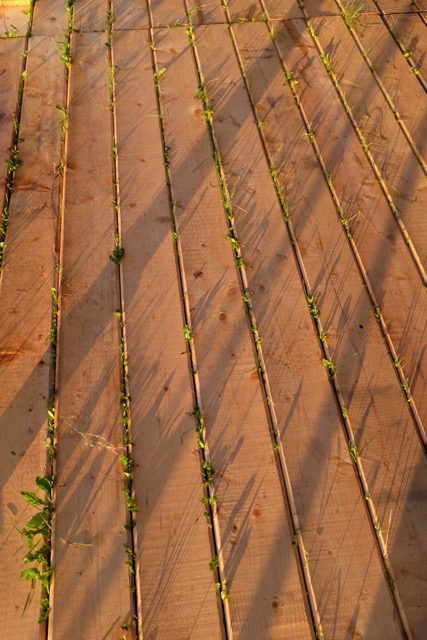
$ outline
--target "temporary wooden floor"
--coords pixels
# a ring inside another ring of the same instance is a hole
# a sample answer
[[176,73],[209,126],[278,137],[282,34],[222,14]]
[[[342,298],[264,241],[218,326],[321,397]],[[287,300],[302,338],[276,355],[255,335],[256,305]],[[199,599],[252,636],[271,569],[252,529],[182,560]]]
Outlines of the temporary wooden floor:
[[33,7],[0,7],[0,186],[3,200],[0,244],[0,640],[382,640],[427,639],[427,0],[204,0],[37,0]]

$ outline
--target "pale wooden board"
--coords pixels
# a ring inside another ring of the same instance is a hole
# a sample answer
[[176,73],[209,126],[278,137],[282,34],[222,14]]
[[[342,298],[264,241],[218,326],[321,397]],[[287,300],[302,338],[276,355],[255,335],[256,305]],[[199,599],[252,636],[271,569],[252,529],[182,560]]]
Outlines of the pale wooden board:
[[[321,353],[309,312],[285,226],[282,220],[268,168],[227,30],[218,26],[197,31],[208,94],[213,102],[214,124],[236,208],[237,231],[243,248],[243,254],[249,265],[248,280],[263,347],[267,372],[271,383],[273,400],[281,431],[303,537],[307,547],[314,588],[326,637],[344,637],[350,628],[357,638],[385,634],[389,637],[400,637],[375,541],[352,466],[336,403],[321,360]],[[267,114],[278,101],[283,84],[283,75],[275,57],[268,31],[264,24],[237,26],[236,31],[242,55],[247,57],[247,77],[256,83],[258,77],[265,80],[264,87],[258,79],[259,95],[265,97],[264,110]],[[340,260],[345,244],[336,246],[336,261]],[[284,119],[297,115],[295,105]],[[332,208],[326,194],[322,206]],[[304,162],[299,155],[296,148],[294,162]]]
[[50,353],[48,341],[52,309],[50,288],[53,284],[55,239],[58,216],[58,180],[55,174],[55,165],[59,157],[60,135],[56,105],[62,98],[64,84],[55,39],[33,37],[28,58],[28,73],[23,103],[20,150],[22,165],[17,169],[10,211],[6,258],[1,278],[0,302],[1,306],[0,353],[0,445],[2,456],[0,484],[1,488],[0,538],[1,593],[0,608],[2,634],[9,640],[36,640],[39,636],[39,589],[35,590],[31,606],[22,614],[30,585],[19,576],[25,566],[21,560],[26,552],[26,545],[15,527],[21,528],[34,513],[19,493],[23,490],[34,490],[36,475],[45,475],[46,453],[44,443],[47,433]]
[[[373,289],[384,311],[384,316],[398,352],[403,354],[421,413],[425,418],[425,396],[423,378],[426,369],[423,364],[426,324],[426,314],[423,309],[425,294],[415,274],[411,273],[413,265],[382,197],[365,164],[362,152],[355,137],[346,120],[346,115],[326,75],[321,75],[320,62],[303,30],[302,24],[293,24],[299,34],[301,45],[307,49],[304,58],[291,45],[293,34],[288,23],[279,34],[277,40],[287,65],[294,71],[303,105],[311,122],[323,157],[332,174],[335,188],[342,198],[345,214],[356,214],[354,237]],[[401,418],[396,407],[393,420],[389,425],[387,408],[375,418],[379,406],[373,399],[369,388],[364,412],[353,425],[372,496],[389,543],[389,556],[396,570],[397,582],[415,638],[422,638],[426,603],[424,596],[427,573],[419,568],[426,566],[426,512],[421,497],[426,480],[426,470],[420,442],[414,426],[405,417],[407,413],[402,406]],[[346,347],[352,353],[351,345],[337,343],[337,356],[343,359],[344,387],[350,395],[354,390],[346,372]],[[374,362],[366,372],[372,376],[379,370]],[[346,313],[349,302],[345,301]]]
[[[343,21],[338,16],[325,19],[313,19],[313,25],[318,34],[319,41],[324,51],[331,56],[333,68],[340,86],[346,97],[357,125],[370,146],[370,151],[412,240],[423,265],[427,267],[427,222],[425,213],[427,209],[427,182],[425,173],[402,130],[399,126],[385,98]],[[404,90],[404,76],[401,76],[400,85],[405,101],[414,103],[410,92]],[[423,140],[424,160],[427,163],[427,140]],[[405,76],[413,75],[407,64]],[[393,40],[392,48],[399,56],[399,52]],[[427,101],[424,95],[423,105],[427,105]]]
[[144,637],[208,639],[219,640],[222,636],[220,616],[213,575],[208,566],[214,552],[211,548],[209,528],[203,515],[201,474],[196,441],[194,420],[189,414],[193,409],[192,385],[183,331],[183,317],[163,161],[163,154],[150,50],[146,45],[148,32],[122,31],[114,34],[113,48],[116,65],[118,148],[124,256],[123,269],[131,402],[132,428],[135,464],[134,487],[140,511],[137,515],[137,557],[142,605],[141,614]]
[[195,335],[195,346],[198,359],[201,391],[206,416],[207,434],[214,470],[215,493],[218,497],[221,541],[230,593],[230,608],[233,637],[254,640],[264,637],[276,639],[288,636],[294,638],[310,638],[302,585],[298,574],[296,550],[292,545],[292,536],[277,472],[251,339],[251,334],[241,299],[241,294],[232,251],[226,239],[227,229],[212,158],[212,153],[200,103],[194,99],[198,83],[194,70],[194,63],[184,30],[169,30],[156,38],[159,66],[167,68],[160,84],[167,143],[170,147],[171,172]]
[[7,168],[6,163],[10,156],[10,149],[14,133],[14,119],[16,112],[22,65],[21,53],[23,50],[23,43],[22,39],[0,39],[0,76],[2,80],[0,84],[0,187],[1,201],[3,202],[5,185],[7,176]]
[[17,30],[19,36],[24,38],[27,31],[28,23],[28,15],[23,14],[23,11],[27,11],[27,7],[17,6],[7,6],[1,7],[0,5],[0,38],[5,36],[5,32],[13,32]]
[[[427,157],[427,108],[425,91],[420,84],[389,31],[380,18],[374,16],[364,17],[357,29],[357,33],[364,47],[369,53],[370,59],[376,68],[381,80],[389,93],[423,156]],[[427,28],[417,15],[390,16],[389,19],[402,43],[413,53],[412,59],[425,79],[427,71],[426,63],[427,55]]]
[[0,8],[9,7],[25,7],[30,5],[29,0],[0,0]]
[[63,286],[62,313],[59,342],[57,480],[55,540],[55,569],[53,589],[53,609],[49,625],[49,638],[76,638],[87,640],[123,636],[130,639],[133,635],[120,628],[130,621],[131,601],[126,555],[123,546],[127,539],[123,526],[126,522],[123,474],[120,462],[122,436],[120,410],[118,324],[114,312],[118,305],[118,268],[108,259],[113,247],[114,218],[112,202],[111,115],[109,109],[108,62],[105,33],[97,34],[74,34],[72,41],[74,60],[71,79],[68,168],[66,182],[63,257]]

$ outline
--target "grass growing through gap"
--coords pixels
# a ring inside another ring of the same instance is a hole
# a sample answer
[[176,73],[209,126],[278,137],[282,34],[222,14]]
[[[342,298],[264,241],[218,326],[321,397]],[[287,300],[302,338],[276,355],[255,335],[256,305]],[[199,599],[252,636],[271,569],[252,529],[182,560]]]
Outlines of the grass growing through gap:
[[136,571],[137,571],[135,538],[133,533],[136,523],[136,515],[138,507],[134,491],[134,484],[133,475],[134,471],[133,444],[131,433],[131,404],[126,333],[126,327],[123,292],[123,276],[121,264],[125,251],[122,245],[121,234],[120,190],[116,114],[116,74],[117,68],[114,62],[113,43],[113,31],[114,17],[112,9],[112,0],[109,0],[106,23],[107,42],[109,61],[108,72],[109,94],[109,106],[111,113],[111,121],[112,145],[111,149],[113,194],[112,200],[115,225],[113,253],[108,257],[117,267],[119,290],[120,306],[115,312],[118,322],[120,375],[120,402],[122,437],[122,453],[120,460],[124,481],[124,491],[127,516],[124,527],[128,532],[128,543],[124,545],[126,557],[125,563],[128,569],[130,590],[133,597],[133,615],[131,625],[124,625],[123,629],[133,627],[137,638],[139,637],[138,624],[138,604]]
[[394,201],[392,194],[393,189],[386,183],[371,151],[368,143],[355,118],[353,111],[345,94],[341,87],[333,67],[331,58],[329,54],[323,50],[318,38],[318,34],[314,30],[309,20],[307,18],[305,21],[309,33],[317,49],[325,70],[331,81],[355,132],[372,169],[398,225],[400,231],[405,241],[417,267],[420,277],[425,285],[427,282],[427,276],[419,258],[416,250],[401,217],[400,213]]
[[[60,266],[58,256],[55,254],[54,274],[54,284],[51,288],[51,304],[52,310],[51,323],[48,341],[50,346],[51,356],[50,370],[51,374],[50,391],[47,410],[47,433],[45,441],[47,460],[47,475],[37,477],[35,481],[36,491],[21,491],[22,495],[29,505],[37,511],[24,526],[20,532],[26,542],[28,550],[23,559],[24,564],[31,564],[32,566],[23,570],[21,576],[31,582],[31,590],[24,609],[28,606],[31,598],[31,593],[37,583],[41,586],[42,590],[39,623],[45,623],[49,617],[50,609],[50,590],[53,571],[52,562],[52,538],[54,531],[53,523],[54,505],[54,476],[55,450],[56,412],[56,379],[59,311],[60,301],[59,289],[60,277]],[[60,118],[61,143],[62,151],[58,166],[58,170],[62,182],[65,165],[65,156],[66,137],[68,129],[68,111],[66,106],[56,105]],[[64,37],[64,42],[63,50],[69,50],[70,37],[73,21],[73,0],[67,0],[66,7],[68,18],[68,32]],[[71,63],[71,55],[66,66],[65,81],[68,93],[69,70]],[[60,222],[57,231],[58,238],[61,233]],[[29,32],[31,31],[32,15],[31,9]],[[62,194],[60,194],[60,210],[62,211]],[[25,81],[27,75],[25,68],[22,76]],[[28,48],[23,59],[27,60]],[[62,53],[60,58],[64,61]]]
[[[222,607],[228,601],[228,595],[227,582],[223,575],[223,565],[221,560],[220,539],[216,518],[218,503],[218,499],[214,491],[214,481],[215,471],[210,457],[206,434],[206,424],[202,406],[202,399],[198,379],[198,374],[194,332],[192,328],[191,317],[191,311],[185,284],[185,275],[175,202],[173,195],[171,167],[162,114],[161,99],[161,85],[160,81],[164,76],[165,67],[158,69],[157,63],[151,12],[150,13],[150,27],[153,74],[158,109],[160,116],[159,120],[164,154],[164,164],[169,200],[172,228],[172,234],[178,267],[178,273],[183,305],[183,313],[184,317],[183,332],[188,351],[188,356],[192,377],[195,406],[190,414],[194,417],[196,424],[195,433],[199,456],[203,495],[201,499],[207,524],[212,533],[212,543],[214,550],[214,554],[208,566],[214,574],[216,586]],[[212,119],[213,111],[205,100],[206,94],[204,83],[200,81],[195,98],[199,98],[204,106],[203,116],[207,122]],[[190,20],[187,21],[185,30],[189,46],[194,47],[195,41],[194,32]],[[228,615],[224,614],[225,621]]]
[[[388,577],[394,594],[394,583],[391,566],[388,558],[387,545],[382,536],[381,530],[375,508],[371,500],[365,475],[361,465],[359,453],[353,437],[352,430],[348,417],[348,410],[342,402],[341,393],[333,380],[332,382],[336,391],[336,395],[340,405],[345,431],[348,437],[349,447],[349,453],[356,470],[356,474],[368,508],[372,525],[378,537],[378,543],[381,554],[385,572]],[[313,146],[322,169],[324,173],[331,191],[334,202],[337,207],[341,221],[344,217],[331,178],[327,179],[327,173],[324,162],[321,156],[315,140],[313,140]],[[335,365],[328,355],[324,357],[323,363],[328,372],[329,378],[332,374],[335,379]],[[294,94],[295,101],[300,111],[305,126],[308,131],[309,123],[298,96],[295,94],[294,87],[291,88]],[[342,223],[353,250],[355,250],[347,218],[347,224]],[[368,281],[366,282],[373,307],[377,309]],[[276,45],[277,52],[281,60],[285,73],[287,71],[282,57]],[[401,620],[406,633],[407,629],[404,622],[406,616],[402,615]],[[396,598],[395,602],[400,612],[399,604],[400,600]],[[298,2],[305,16],[306,18],[302,3]],[[309,30],[312,36],[315,36],[314,29]],[[380,324],[382,321],[378,311]],[[330,60],[326,59],[327,66]],[[317,315],[316,310],[313,315]],[[356,256],[357,263],[359,263]],[[308,300],[309,303],[313,301]]]
[[338,4],[342,4],[342,8],[344,20],[347,27],[351,30],[365,8],[363,3],[359,3],[353,0],[352,0]]

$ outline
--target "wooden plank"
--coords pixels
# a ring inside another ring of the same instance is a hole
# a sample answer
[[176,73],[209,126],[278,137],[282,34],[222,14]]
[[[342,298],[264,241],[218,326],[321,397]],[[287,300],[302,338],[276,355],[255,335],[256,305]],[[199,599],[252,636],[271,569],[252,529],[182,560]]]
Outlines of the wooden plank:
[[23,557],[28,550],[18,531],[34,513],[19,494],[23,490],[34,490],[36,475],[45,475],[46,457],[47,415],[49,387],[50,350],[48,341],[52,314],[51,292],[54,270],[54,250],[58,217],[58,178],[55,168],[60,152],[60,133],[56,105],[62,101],[64,80],[54,38],[32,37],[30,44],[21,125],[20,155],[22,162],[16,173],[10,209],[6,254],[1,283],[0,378],[0,447],[2,458],[0,477],[1,495],[0,527],[1,531],[0,552],[2,598],[0,604],[3,635],[11,640],[36,640],[39,636],[39,612],[40,592],[36,588],[30,605],[22,616],[30,585],[19,576],[24,567]]
[[163,154],[150,50],[145,44],[148,33],[123,31],[114,34],[114,53],[116,65],[118,146],[123,244],[126,254],[122,262],[129,362],[132,427],[135,466],[134,487],[140,511],[136,519],[138,576],[140,581],[142,629],[143,637],[211,639],[218,640],[222,637],[221,622],[213,576],[208,564],[214,554],[211,548],[209,530],[203,514],[200,465],[194,431],[192,386],[183,331],[183,317],[163,161]]
[[[218,514],[226,577],[230,592],[229,603],[233,636],[254,640],[262,637],[279,638],[287,636],[294,638],[311,638],[297,564],[296,549],[292,545],[292,533],[279,481],[249,328],[241,300],[239,282],[234,263],[233,253],[226,240],[227,228],[212,159],[212,152],[200,103],[195,101],[197,86],[192,53],[184,30],[173,30],[158,36],[156,43],[159,66],[167,68],[160,84],[167,144],[170,148],[171,172],[192,316],[201,392],[207,425],[207,435],[214,471],[215,493],[218,497]],[[226,77],[227,67],[221,71]]]
[[135,0],[131,2],[128,0],[114,0],[113,6],[114,24],[114,29],[138,29],[145,28],[149,26],[147,7],[147,0]]
[[64,34],[68,29],[68,14],[64,0],[36,0],[34,7],[34,12],[32,30],[32,35],[55,35],[59,40],[63,40]]
[[[301,17],[301,5],[303,5],[307,14],[310,18],[322,16],[339,16],[341,12],[336,0],[304,0],[304,3],[297,0],[292,0],[288,2],[283,2],[280,0],[263,0],[270,19],[289,19]],[[373,0],[363,0],[363,3],[357,3],[357,6],[363,5],[363,12],[373,12],[378,13],[378,10],[375,6]]]
[[0,86],[0,192],[3,203],[5,185],[7,174],[7,168],[6,163],[10,156],[10,148],[14,133],[14,118],[16,110],[22,65],[21,53],[23,49],[24,40],[20,39],[0,39],[0,76],[2,79]]
[[74,27],[76,30],[89,31],[104,31],[107,27],[107,16],[109,8],[108,0],[78,0],[74,6]]
[[[249,25],[234,29],[245,66],[252,97],[263,124],[263,130],[270,152],[281,172],[293,226],[308,276],[316,292],[317,303],[327,334],[327,342],[337,369],[337,381],[345,402],[360,451],[363,467],[368,469],[371,478],[381,474],[386,462],[388,470],[376,497],[389,547],[389,556],[396,570],[396,586],[410,608],[425,590],[426,574],[419,574],[417,567],[426,564],[425,543],[419,538],[413,542],[413,531],[426,531],[426,513],[421,503],[419,491],[426,481],[424,459],[405,399],[402,394],[365,288],[344,232],[337,220],[337,215],[321,170],[307,136],[291,92],[283,87],[281,66],[264,25]],[[412,619],[415,630],[422,637],[422,615]],[[406,568],[404,580],[399,572],[402,565]],[[382,625],[382,614],[378,614],[377,622]],[[379,612],[383,609],[375,605],[374,610]]]
[[[425,157],[427,153],[426,127],[427,111],[425,92],[401,52],[391,34],[379,17],[370,16],[364,18],[356,28],[359,37],[385,87],[393,100],[407,127],[419,148]],[[395,29],[398,37],[406,48],[413,53],[412,58],[424,77],[427,71],[423,63],[427,53],[426,27],[417,16],[390,16],[389,20]]]
[[[409,51],[416,67],[425,78],[427,74],[427,34],[426,25],[420,17],[420,15],[408,14],[403,15],[391,15],[389,18],[390,23],[399,40],[403,43],[407,51]],[[423,14],[425,20],[427,20],[427,15]]]
[[[340,17],[325,19],[314,19],[313,24],[323,50],[330,56],[332,68],[350,106],[354,119],[366,142],[396,207],[405,225],[423,264],[427,266],[427,222],[424,217],[427,206],[427,183],[424,171],[397,122],[379,87],[349,32]],[[400,86],[402,95],[408,101],[412,101],[412,94],[405,88],[405,75],[411,76],[410,68],[406,64],[406,74],[401,77]],[[427,162],[427,141],[424,141],[424,161]],[[398,55],[400,53],[393,41],[392,47]]]
[[0,38],[5,37],[25,37],[28,25],[28,15],[24,14],[22,7],[5,6],[0,8]]
[[[317,597],[325,637],[345,637],[349,629],[358,637],[373,637],[384,632],[388,637],[401,637],[377,548],[351,462],[336,403],[321,360],[321,354],[290,243],[276,198],[271,178],[227,30],[218,26],[196,31],[200,54],[214,113],[214,124],[225,168],[234,197],[238,235],[249,267],[247,271],[249,287],[260,333],[267,372],[271,385],[272,399],[278,419],[304,540],[306,544],[315,593]],[[264,94],[270,83],[283,87],[283,74],[272,53],[270,36],[264,24],[236,27],[244,56],[255,46],[254,56],[248,63],[247,75],[259,73],[266,84],[258,89]],[[269,109],[279,99],[276,94],[265,98]],[[340,260],[343,248],[338,245],[336,261]],[[306,159],[298,158],[297,167]],[[323,204],[330,207],[327,197]]]
[[397,353],[403,358],[404,371],[409,380],[414,399],[423,422],[427,420],[427,395],[425,381],[427,354],[425,347],[427,336],[427,310],[424,291],[417,271],[400,232],[340,101],[324,70],[316,50],[303,22],[296,19],[281,26],[278,42],[287,66],[294,73],[302,103],[315,134],[327,169],[331,175],[346,216],[352,220],[355,241],[370,282],[386,323]]
[[59,343],[57,479],[53,598],[53,608],[49,625],[49,638],[80,638],[90,640],[111,637],[134,637],[122,628],[130,623],[131,601],[126,553],[122,546],[127,542],[124,527],[126,520],[123,478],[119,461],[122,441],[120,407],[118,326],[114,311],[118,305],[118,284],[116,266],[108,259],[113,247],[114,215],[112,203],[111,148],[111,115],[109,111],[108,60],[104,33],[92,34],[73,34],[72,45],[74,56],[71,78],[68,167],[66,184],[63,253],[63,292]]
[[427,4],[426,0],[378,0],[377,4],[382,8],[385,13],[412,12],[418,11],[420,9],[427,10]]

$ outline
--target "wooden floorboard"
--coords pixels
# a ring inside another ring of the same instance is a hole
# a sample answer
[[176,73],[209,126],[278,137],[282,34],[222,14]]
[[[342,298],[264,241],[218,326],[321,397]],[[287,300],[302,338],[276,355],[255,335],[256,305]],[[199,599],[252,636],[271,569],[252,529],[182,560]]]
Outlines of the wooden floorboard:
[[[210,539],[210,531],[204,516],[202,480],[193,415],[194,402],[191,377],[183,329],[184,321],[174,248],[162,144],[150,52],[147,42],[148,32],[122,31],[114,36],[113,48],[116,65],[118,148],[123,244],[126,253],[123,260],[124,306],[126,321],[131,403],[131,418],[135,465],[134,483],[136,499],[140,508],[136,518],[137,562],[141,567],[138,576],[141,604],[142,633],[144,637],[197,638],[218,639],[222,638],[221,617],[213,576],[209,563],[214,553]],[[142,49],[142,56],[134,57],[135,49]]]
[[[200,36],[200,52],[209,95],[213,103],[214,121],[226,173],[229,177],[236,209],[236,224],[244,256],[248,263],[248,281],[261,338],[267,373],[271,381],[272,398],[282,433],[284,450],[295,495],[303,539],[306,543],[310,569],[326,638],[344,636],[360,605],[359,596],[361,590],[365,592],[364,609],[358,611],[357,632],[367,636],[380,632],[384,620],[375,614],[378,597],[382,602],[381,609],[388,608],[392,617],[393,605],[390,597],[366,511],[360,501],[360,493],[340,423],[339,413],[321,358],[321,353],[286,230],[278,204],[248,100],[243,87],[227,28],[204,28]],[[256,58],[265,61],[264,71],[273,79],[279,68],[269,58],[269,35],[264,25],[237,28],[244,53],[255,41],[263,43],[256,50]],[[346,536],[351,528],[365,552],[356,556],[354,545]],[[399,627],[393,622],[387,633],[391,637],[400,637]],[[338,597],[345,593],[346,606],[335,607]],[[219,67],[227,71],[221,83],[217,81]],[[277,103],[278,94],[272,94],[270,104]],[[336,260],[341,259],[340,250],[336,247]],[[249,64],[246,76],[252,77],[252,70]],[[224,82],[228,88],[224,96],[222,89]],[[324,553],[325,549],[336,550],[329,555]],[[259,40],[260,32],[267,37]],[[301,251],[307,252],[305,243]]]
[[28,73],[23,100],[19,148],[22,165],[16,171],[10,206],[5,259],[0,278],[1,321],[0,340],[0,384],[2,390],[0,404],[0,427],[2,456],[1,473],[1,538],[0,551],[2,596],[0,604],[4,636],[12,639],[32,640],[38,638],[39,589],[34,589],[31,605],[23,612],[31,583],[20,578],[24,556],[28,550],[18,531],[34,514],[19,492],[35,490],[35,476],[46,474],[46,450],[44,444],[47,433],[48,404],[51,358],[49,340],[52,313],[51,290],[54,273],[54,254],[59,208],[59,181],[55,169],[60,153],[60,133],[56,104],[62,102],[64,87],[62,64],[57,56],[55,38],[34,37],[31,41],[28,59]]
[[[412,531],[417,528],[419,510],[422,506],[414,486],[420,487],[424,484],[423,455],[408,405],[400,389],[394,366],[388,353],[363,282],[344,231],[340,224],[323,175],[312,148],[304,133],[304,128],[290,91],[281,81],[280,65],[264,25],[252,25],[246,28],[236,27],[236,37],[245,62],[246,75],[257,110],[263,121],[263,131],[272,154],[281,170],[282,182],[297,240],[308,275],[312,283],[333,360],[337,365],[336,376],[360,450],[363,466],[370,470],[370,477],[374,477],[387,461],[394,484],[388,487],[387,508],[379,507],[385,500],[387,481],[382,484],[381,494],[377,494],[378,506],[387,539],[391,540],[394,533],[407,541],[407,563],[418,553],[411,547]],[[422,589],[417,579],[400,581],[398,577],[396,583],[409,604]],[[390,546],[389,555],[396,568],[400,567],[401,561]],[[404,458],[402,450],[413,451]],[[385,445],[392,432],[394,440]],[[397,493],[394,483],[403,488]]]
[[[418,147],[422,156],[427,158],[427,108],[425,102],[425,91],[387,28],[378,16],[364,16],[355,28],[357,34],[364,49],[369,52],[369,58],[388,93],[393,101],[404,123]],[[425,63],[427,52],[427,28],[416,14],[390,16],[389,19],[399,39],[407,50],[411,52],[411,58],[422,77],[426,77]]]
[[226,578],[230,594],[231,624],[233,636],[253,639],[268,635],[271,639],[289,635],[294,638],[310,638],[310,633],[297,564],[296,551],[292,544],[293,536],[281,491],[256,362],[251,341],[251,333],[241,299],[242,294],[231,248],[226,238],[227,228],[212,157],[212,152],[200,102],[195,99],[198,84],[192,55],[184,30],[172,30],[156,38],[156,53],[161,68],[167,68],[160,85],[167,143],[170,148],[171,173],[192,316],[201,392],[206,420],[208,441],[214,470],[214,489],[218,499],[218,514]]
[[[424,640],[427,605],[427,513],[425,505],[427,428],[425,259],[427,241],[424,221],[427,101],[423,68],[426,47],[425,0],[366,0],[349,30],[337,0],[243,0],[188,2],[176,0],[80,0],[65,8],[63,0],[36,0],[30,35],[23,7],[0,7],[0,191],[6,207],[2,236],[4,260],[0,268],[0,625],[5,640],[306,640],[315,639]],[[34,490],[37,475],[54,474],[52,537],[46,540],[51,575],[49,595],[22,578],[26,546],[19,531],[35,513],[20,492]],[[20,150],[15,173],[6,167],[15,142]],[[47,623],[38,623],[42,595],[48,595]],[[49,462],[48,434],[54,433],[55,460]]]
[[[108,64],[105,34],[73,34],[72,47],[74,59],[71,88],[64,226],[62,303],[59,348],[56,519],[54,556],[55,572],[49,633],[51,638],[78,638],[92,640],[110,636],[132,638],[132,633],[123,631],[131,622],[131,600],[126,552],[122,546],[128,541],[124,527],[126,521],[124,483],[120,458],[123,453],[120,406],[118,322],[114,312],[119,305],[117,269],[108,258],[114,247],[114,212],[112,203],[111,116],[109,109]],[[85,584],[85,589],[76,589],[76,584]]]

